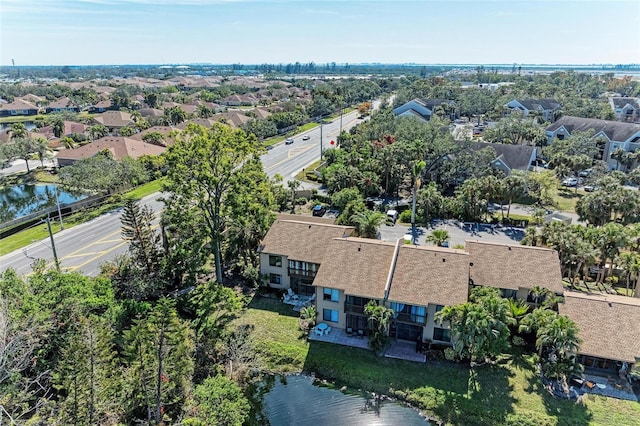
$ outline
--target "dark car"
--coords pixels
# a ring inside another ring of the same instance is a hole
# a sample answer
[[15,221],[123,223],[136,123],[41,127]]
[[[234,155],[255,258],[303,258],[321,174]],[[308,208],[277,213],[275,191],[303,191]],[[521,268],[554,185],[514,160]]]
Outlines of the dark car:
[[318,204],[314,206],[312,214],[314,216],[322,217],[325,213],[326,212],[326,208],[323,206],[319,204]]

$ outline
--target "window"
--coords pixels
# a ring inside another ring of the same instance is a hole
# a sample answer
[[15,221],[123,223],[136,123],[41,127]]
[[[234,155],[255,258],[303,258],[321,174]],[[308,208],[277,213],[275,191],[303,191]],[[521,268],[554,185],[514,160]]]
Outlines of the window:
[[412,321],[417,323],[424,324],[426,321],[426,308],[422,306],[411,306],[411,310],[410,317]]
[[443,305],[436,305],[435,311],[436,313],[441,311],[444,307]]
[[339,292],[337,289],[325,288],[323,290],[323,299],[326,300],[334,302],[338,302],[339,300]]
[[272,266],[277,267],[281,267],[282,265],[282,257],[280,256],[273,255],[269,255],[269,265]]
[[451,341],[450,333],[450,329],[437,328],[437,326],[434,330],[433,336],[433,340],[449,342]]
[[337,323],[339,318],[337,310],[323,309],[323,319],[324,321],[333,322]]
[[517,290],[507,289],[501,289],[502,297],[504,298],[511,299],[515,299],[517,294]]
[[270,273],[270,284],[279,285],[281,285],[281,275],[279,274]]

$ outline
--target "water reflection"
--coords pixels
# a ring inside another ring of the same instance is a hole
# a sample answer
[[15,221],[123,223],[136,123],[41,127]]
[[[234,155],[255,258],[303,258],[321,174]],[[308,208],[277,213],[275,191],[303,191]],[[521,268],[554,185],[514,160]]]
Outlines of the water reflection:
[[[47,208],[56,206],[56,185],[23,185],[8,187],[4,187],[0,188],[0,224]],[[86,195],[80,194],[74,194],[58,189],[58,198],[61,205],[66,204],[86,198]]]
[[296,425],[307,424],[315,426],[332,425],[430,425],[428,421],[421,417],[417,411],[398,403],[386,400],[378,396],[366,396],[345,394],[337,390],[314,385],[311,378],[303,376],[289,376],[283,379],[267,382],[265,388],[269,390],[263,393],[261,409],[269,423],[257,422],[253,424],[290,425]]

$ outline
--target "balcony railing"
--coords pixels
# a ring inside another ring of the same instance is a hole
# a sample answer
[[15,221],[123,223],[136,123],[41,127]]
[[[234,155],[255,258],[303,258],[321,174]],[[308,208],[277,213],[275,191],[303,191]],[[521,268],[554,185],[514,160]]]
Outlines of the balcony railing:
[[397,315],[394,319],[399,321],[406,322],[410,322],[412,323],[424,325],[426,322],[426,316],[418,316],[400,312]]
[[345,312],[348,313],[354,313],[363,314],[364,312],[364,306],[357,305],[345,303],[344,308],[345,306]]
[[315,278],[317,272],[315,271],[299,269],[292,268],[288,268],[288,272],[289,276],[294,276],[306,278]]

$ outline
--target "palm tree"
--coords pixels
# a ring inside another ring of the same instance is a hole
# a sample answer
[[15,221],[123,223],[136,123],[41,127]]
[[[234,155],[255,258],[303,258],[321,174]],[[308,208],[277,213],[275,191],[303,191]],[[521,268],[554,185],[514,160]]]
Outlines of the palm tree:
[[364,313],[368,316],[369,328],[369,344],[372,350],[378,355],[382,354],[390,342],[389,335],[389,330],[392,317],[394,313],[393,309],[388,308],[383,305],[378,305],[377,302],[372,300],[364,307]]
[[198,106],[197,111],[197,115],[201,118],[210,118],[213,114],[213,110],[206,105],[203,104]]
[[19,138],[23,138],[27,137],[28,133],[27,129],[23,123],[13,123],[11,126],[12,137]]
[[43,163],[44,159],[48,157],[50,153],[48,146],[47,140],[41,137],[37,137],[32,139],[32,146],[33,152],[37,154],[39,159],[41,163],[42,168],[45,164]]
[[53,132],[56,137],[59,138],[64,134],[65,127],[64,120],[61,118],[56,118],[53,123]]
[[77,144],[73,138],[69,137],[65,137],[61,139],[61,144],[64,148],[69,149],[75,149],[77,146]]
[[98,139],[106,136],[110,133],[107,127],[101,124],[97,124],[92,126],[91,126],[88,131],[90,136],[92,140]]
[[444,243],[448,241],[450,237],[448,231],[447,231],[443,229],[434,229],[428,237],[427,235],[426,241],[431,242],[440,247],[442,247]]
[[556,315],[556,317],[552,320],[538,329],[537,334],[536,346],[540,349],[544,347],[552,347],[558,356],[566,356],[570,353],[575,353],[579,348],[581,341],[578,337],[578,328],[574,321],[563,315]]
[[359,235],[364,238],[377,238],[378,230],[379,226],[383,224],[386,220],[386,216],[380,212],[368,210],[362,211],[353,214],[350,218],[350,222],[356,225],[356,229]]
[[287,183],[288,187],[291,191],[291,201],[292,199],[291,208],[291,213],[295,215],[295,191],[298,187],[302,186],[301,185],[300,181],[296,180],[289,180]]

